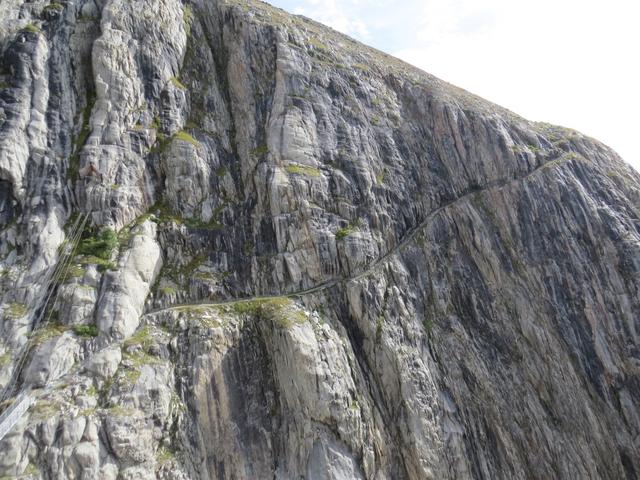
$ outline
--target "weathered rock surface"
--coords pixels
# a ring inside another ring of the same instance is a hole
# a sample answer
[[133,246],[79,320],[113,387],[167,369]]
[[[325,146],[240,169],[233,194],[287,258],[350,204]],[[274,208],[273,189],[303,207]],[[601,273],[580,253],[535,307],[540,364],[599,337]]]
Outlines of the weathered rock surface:
[[[640,475],[640,177],[609,148],[572,130],[528,121],[309,20],[293,16],[254,0],[79,0],[58,2],[7,0],[0,2],[0,386],[7,385],[20,358],[19,389],[33,388],[37,403],[0,444],[0,475],[53,479],[355,479],[637,479]],[[77,243],[72,226],[84,214],[90,215],[71,260],[65,262],[63,243]]]

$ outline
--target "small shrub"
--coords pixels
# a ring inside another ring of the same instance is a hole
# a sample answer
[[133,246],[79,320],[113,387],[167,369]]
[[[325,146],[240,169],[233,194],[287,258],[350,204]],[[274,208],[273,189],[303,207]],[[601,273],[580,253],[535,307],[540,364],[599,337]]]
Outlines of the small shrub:
[[354,232],[355,229],[351,226],[349,226],[341,228],[337,231],[335,236],[337,240],[341,240],[345,238]]
[[117,269],[116,265],[112,262],[101,258],[96,256],[84,256],[79,259],[79,265],[95,265],[98,267],[98,271],[103,272],[107,270],[115,270]]
[[86,394],[89,396],[93,397],[97,397],[99,393],[97,389],[94,385],[92,385],[87,389]]
[[118,245],[118,238],[116,233],[113,229],[105,228],[94,238],[86,238],[82,240],[79,249],[79,253],[88,257],[96,257],[103,260],[110,260],[113,251]]
[[425,330],[426,334],[430,336],[432,332],[434,323],[433,318],[429,316],[425,316],[424,320],[423,321],[423,326]]
[[362,223],[361,219],[357,219],[347,226],[339,229],[336,233],[335,236],[337,240],[341,240],[352,234],[359,229]]
[[99,332],[98,328],[94,325],[78,325],[73,327],[73,332],[78,336],[86,338],[94,338],[98,336]]

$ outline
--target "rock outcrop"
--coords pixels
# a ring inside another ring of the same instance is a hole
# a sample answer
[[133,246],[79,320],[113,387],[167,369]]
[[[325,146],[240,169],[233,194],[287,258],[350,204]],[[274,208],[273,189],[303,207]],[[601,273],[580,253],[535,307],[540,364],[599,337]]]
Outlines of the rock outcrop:
[[[640,176],[607,147],[573,130],[529,121],[314,22],[251,0],[104,0],[45,1],[5,0],[0,5],[0,386],[7,385],[17,365],[19,390],[31,389],[38,402],[0,444],[0,475],[49,479],[468,479],[637,479],[640,475]],[[61,253],[79,214],[90,216],[69,263]]]

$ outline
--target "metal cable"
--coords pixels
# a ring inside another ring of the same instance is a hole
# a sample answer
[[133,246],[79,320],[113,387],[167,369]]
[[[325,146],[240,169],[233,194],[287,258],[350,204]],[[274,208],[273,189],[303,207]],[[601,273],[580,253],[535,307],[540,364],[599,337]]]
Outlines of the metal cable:
[[[59,290],[54,287],[66,273],[74,257],[74,252],[76,251],[82,236],[85,226],[90,214],[78,217],[72,228],[69,244],[65,247],[51,277],[44,283],[48,283],[45,295],[45,301],[36,319],[34,320],[31,335],[37,333],[43,324],[40,323],[47,311],[52,296],[55,290],[56,294],[53,305],[55,306],[59,295]],[[0,402],[5,400],[10,397],[17,382],[20,374],[28,357],[31,348],[28,341],[27,341],[15,364],[9,381],[4,388],[0,397]],[[50,320],[52,311],[51,309],[45,324]]]

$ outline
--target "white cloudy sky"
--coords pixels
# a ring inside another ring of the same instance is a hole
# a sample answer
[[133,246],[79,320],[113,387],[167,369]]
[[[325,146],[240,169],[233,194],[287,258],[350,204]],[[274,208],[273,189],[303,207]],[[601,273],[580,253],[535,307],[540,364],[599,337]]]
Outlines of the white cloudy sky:
[[637,117],[640,111],[640,3],[632,0],[402,0],[268,0],[274,5],[295,13],[304,14],[373,46],[403,59],[439,77],[504,106],[532,120],[546,121],[577,129],[602,141],[614,148],[630,163],[640,170],[640,147]]

